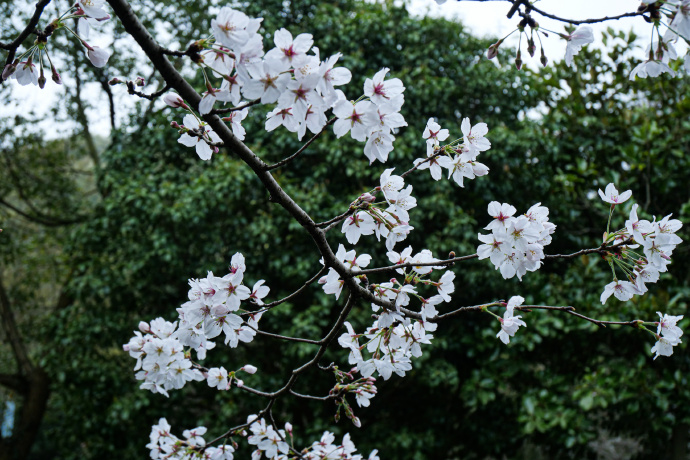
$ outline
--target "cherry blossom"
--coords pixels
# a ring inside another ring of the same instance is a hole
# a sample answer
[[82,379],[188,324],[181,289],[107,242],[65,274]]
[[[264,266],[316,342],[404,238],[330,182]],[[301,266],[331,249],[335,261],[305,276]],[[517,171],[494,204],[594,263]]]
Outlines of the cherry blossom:
[[578,53],[583,45],[591,43],[594,41],[593,31],[591,27],[586,25],[578,27],[571,35],[562,35],[560,36],[568,41],[566,48],[565,61],[568,66],[572,65],[574,55]]
[[599,188],[598,193],[602,200],[608,203],[615,205],[620,204],[628,200],[632,195],[632,191],[628,190],[620,194],[613,183],[609,183],[606,187],[605,192],[604,192]]

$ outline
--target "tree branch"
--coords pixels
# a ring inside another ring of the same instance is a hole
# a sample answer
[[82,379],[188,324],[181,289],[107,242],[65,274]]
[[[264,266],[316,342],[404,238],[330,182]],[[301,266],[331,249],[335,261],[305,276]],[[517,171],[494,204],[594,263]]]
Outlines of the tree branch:
[[0,317],[2,320],[2,326],[6,333],[21,374],[24,376],[30,376],[34,370],[34,366],[29,357],[18,329],[9,298],[2,281],[2,274],[0,271]]
[[[10,44],[0,44],[0,48],[4,49],[9,51],[5,62],[5,66],[11,64],[15,57],[16,51],[21,44],[30,34],[36,30],[36,27],[45,7],[49,4],[51,0],[40,0],[36,5],[34,13],[26,27]],[[0,82],[1,84],[4,80],[0,74]]]

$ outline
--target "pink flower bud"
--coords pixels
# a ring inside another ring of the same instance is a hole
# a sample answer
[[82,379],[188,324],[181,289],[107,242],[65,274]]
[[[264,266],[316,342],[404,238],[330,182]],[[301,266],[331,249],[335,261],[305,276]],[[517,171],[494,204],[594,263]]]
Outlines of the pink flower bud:
[[248,364],[243,367],[240,369],[249,374],[255,374],[257,370],[257,369],[255,366]]
[[289,422],[286,422],[285,427],[286,432],[291,436],[292,436],[293,427],[292,426]]
[[163,101],[168,105],[174,108],[182,107],[183,108],[188,109],[188,107],[180,96],[174,93],[168,93],[163,97]]
[[5,80],[9,78],[12,74],[14,74],[17,69],[18,60],[16,60],[11,64],[7,64],[3,70],[2,75],[2,79]]
[[376,201],[376,197],[371,194],[367,192],[367,193],[362,194],[359,198],[364,202],[372,203]]
[[136,86],[143,87],[145,84],[145,79],[141,77],[137,77],[135,80],[135,82]]
[[147,322],[141,321],[138,326],[139,330],[144,333],[149,333],[150,331],[150,327],[148,323]]
[[128,344],[123,344],[123,346],[122,346],[124,351],[127,352],[131,349],[130,348]]
[[56,84],[61,85],[62,85],[62,80],[60,75],[56,69],[54,68],[56,67],[51,66],[52,75],[52,79]]
[[108,84],[111,86],[124,83],[125,82],[117,77],[115,77],[110,80],[109,80]]
[[236,379],[236,385],[238,388],[242,388],[244,386],[244,382],[240,379]]

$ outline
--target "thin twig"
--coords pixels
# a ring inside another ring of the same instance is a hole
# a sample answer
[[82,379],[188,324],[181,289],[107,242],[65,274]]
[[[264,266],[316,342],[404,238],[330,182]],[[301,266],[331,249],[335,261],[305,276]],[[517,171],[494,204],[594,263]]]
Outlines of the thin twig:
[[128,90],[129,94],[138,96],[138,97],[147,99],[151,101],[161,96],[167,92],[170,88],[170,86],[166,84],[163,88],[151,94],[146,94],[136,90],[135,87],[135,83],[132,81],[127,81],[126,85]]
[[265,168],[266,171],[270,171],[278,168],[290,162],[299,155],[314,141],[326,130],[326,128],[336,120],[336,117],[332,117],[331,119],[327,121],[323,128],[305,143],[298,151],[286,158],[272,165],[267,165]]
[[241,105],[235,107],[216,109],[214,109],[209,113],[214,114],[222,114],[229,113],[235,111],[243,110],[245,108],[253,106],[259,104],[261,101],[261,99],[257,99],[252,101],[251,101]]
[[320,278],[326,270],[326,267],[322,267],[317,274],[304,283],[301,287],[291,294],[279,300],[269,303],[264,304],[262,309],[256,312],[251,312],[254,314],[262,313],[291,299],[298,295],[314,282]]

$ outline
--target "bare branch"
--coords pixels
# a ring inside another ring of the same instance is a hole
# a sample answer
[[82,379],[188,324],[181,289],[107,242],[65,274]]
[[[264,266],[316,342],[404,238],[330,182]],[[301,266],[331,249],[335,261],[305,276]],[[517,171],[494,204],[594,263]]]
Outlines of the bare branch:
[[577,20],[562,18],[558,16],[548,13],[534,6],[534,4],[530,4],[530,9],[535,12],[545,17],[574,25],[587,24],[598,23],[622,19],[624,18],[641,16],[645,13],[641,12],[637,12],[625,13],[620,15],[608,17],[608,16],[602,18],[590,19]]
[[325,132],[326,128],[336,120],[336,117],[332,117],[324,126],[321,131],[317,133],[308,141],[296,152],[290,156],[270,166],[266,166],[265,170],[268,171],[278,168],[288,163],[294,159],[302,153],[308,146]]

